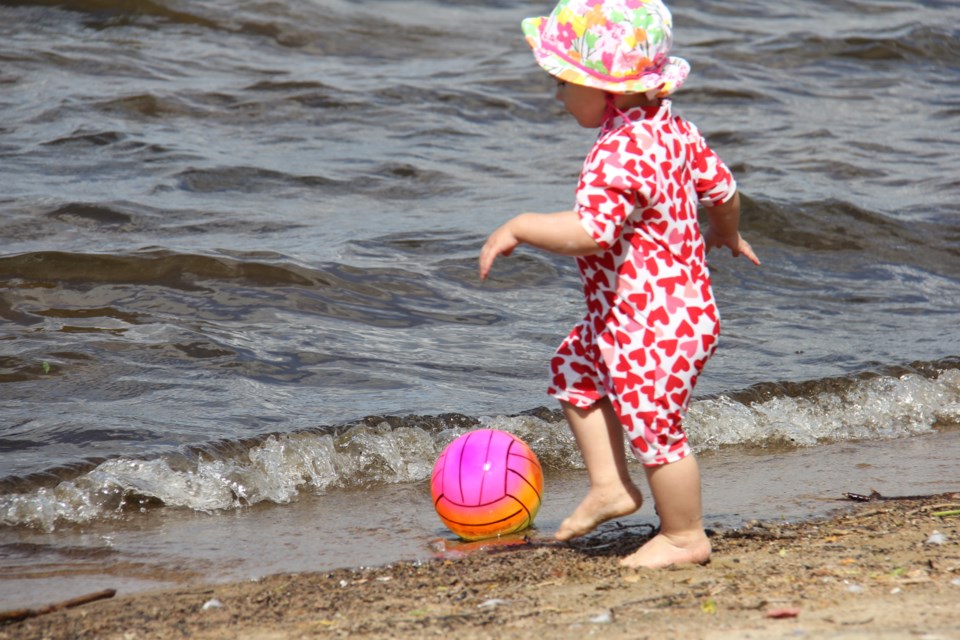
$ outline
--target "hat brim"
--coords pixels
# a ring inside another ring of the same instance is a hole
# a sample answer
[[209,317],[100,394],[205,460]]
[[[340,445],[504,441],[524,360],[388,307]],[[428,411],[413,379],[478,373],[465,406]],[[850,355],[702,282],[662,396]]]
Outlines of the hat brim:
[[594,88],[613,93],[626,94],[647,93],[658,89],[658,97],[665,97],[679,89],[689,74],[690,66],[686,60],[678,57],[669,57],[658,71],[645,73],[634,77],[624,78],[605,76],[593,69],[589,69],[566,57],[562,52],[554,50],[543,42],[542,35],[543,26],[548,19],[547,17],[525,18],[521,24],[522,31],[538,64],[551,75],[563,81]]

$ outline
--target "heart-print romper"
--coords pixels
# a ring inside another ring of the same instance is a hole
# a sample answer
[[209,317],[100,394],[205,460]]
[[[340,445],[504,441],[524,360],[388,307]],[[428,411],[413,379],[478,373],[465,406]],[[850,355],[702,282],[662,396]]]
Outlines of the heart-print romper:
[[547,393],[584,409],[608,395],[627,434],[633,452],[646,466],[657,466],[682,459],[691,451],[681,424],[699,373],[715,350],[720,324],[705,258],[705,246],[698,224],[698,201],[709,207],[727,201],[737,191],[733,176],[721,159],[710,149],[694,125],[671,114],[670,101],[665,99],[660,106],[635,108],[612,116],[584,163],[576,193],[576,209],[582,224],[603,250],[597,254],[577,258],[588,311],[558,349],[551,363],[552,381]]

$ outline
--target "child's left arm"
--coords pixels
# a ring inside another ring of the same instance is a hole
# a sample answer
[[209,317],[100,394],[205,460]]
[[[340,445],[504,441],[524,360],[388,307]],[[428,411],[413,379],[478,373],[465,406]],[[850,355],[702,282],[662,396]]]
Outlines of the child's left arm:
[[602,250],[581,224],[578,214],[574,210],[555,213],[545,214],[527,213],[516,216],[500,227],[491,234],[481,250],[479,262],[480,279],[486,279],[494,261],[500,255],[509,256],[520,243],[528,244],[537,248],[562,255],[577,256],[589,255]]
[[728,247],[734,257],[744,256],[756,265],[760,265],[760,261],[747,241],[739,234],[740,202],[739,193],[734,193],[733,197],[723,203],[715,205],[707,209],[709,225],[704,237],[707,253],[713,248]]

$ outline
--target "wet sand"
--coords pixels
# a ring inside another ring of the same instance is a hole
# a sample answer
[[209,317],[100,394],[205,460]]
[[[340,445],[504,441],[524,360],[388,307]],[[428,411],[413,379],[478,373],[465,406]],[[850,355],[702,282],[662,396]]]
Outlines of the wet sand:
[[424,562],[401,562],[378,567],[297,574],[280,574],[257,580],[147,592],[100,601],[0,626],[0,640],[89,638],[133,640],[137,638],[280,639],[324,637],[389,638],[457,637],[462,638],[582,638],[591,634],[609,638],[681,637],[686,638],[960,638],[960,516],[943,514],[960,508],[960,492],[927,497],[854,503],[830,517],[793,524],[755,521],[737,529],[712,532],[714,558],[708,565],[641,571],[620,568],[616,560],[650,536],[650,526],[609,524],[573,544],[561,545],[539,538],[437,548],[437,558]]

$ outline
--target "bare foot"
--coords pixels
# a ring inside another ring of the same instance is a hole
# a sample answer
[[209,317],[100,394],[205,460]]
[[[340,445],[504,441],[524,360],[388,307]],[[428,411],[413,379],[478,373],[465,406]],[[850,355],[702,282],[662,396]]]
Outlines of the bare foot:
[[570,516],[563,521],[555,536],[557,540],[564,541],[587,534],[603,522],[634,513],[641,507],[643,498],[640,490],[631,483],[624,485],[617,485],[608,489],[599,489],[591,488],[587,495]]
[[621,566],[633,568],[661,568],[677,564],[706,564],[709,560],[712,548],[710,543],[704,532],[700,531],[688,535],[668,536],[662,533],[656,535],[635,552],[620,561]]

